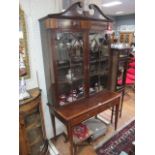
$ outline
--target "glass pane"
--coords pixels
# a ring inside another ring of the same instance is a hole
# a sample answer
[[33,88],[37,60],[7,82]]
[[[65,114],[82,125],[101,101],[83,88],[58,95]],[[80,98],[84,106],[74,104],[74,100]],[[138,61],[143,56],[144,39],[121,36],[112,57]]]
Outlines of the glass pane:
[[83,63],[83,40],[82,33],[79,32],[73,33],[66,32],[68,33],[57,33],[56,42],[57,42],[56,51],[57,51],[56,55],[58,70],[58,85],[59,103],[60,105],[64,105],[70,103],[71,103],[79,99],[84,96],[84,92],[83,88],[84,84]]
[[89,93],[92,94],[93,94],[106,88],[107,88],[108,78],[109,59],[109,51],[108,46],[107,39],[104,34],[98,33],[90,33],[89,36],[90,55],[90,59],[89,63],[90,69],[90,84]]

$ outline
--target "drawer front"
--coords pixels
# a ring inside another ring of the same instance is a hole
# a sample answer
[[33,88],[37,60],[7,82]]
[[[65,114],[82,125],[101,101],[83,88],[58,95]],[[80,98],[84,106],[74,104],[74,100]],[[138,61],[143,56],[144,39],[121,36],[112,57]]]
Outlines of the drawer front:
[[110,108],[115,105],[115,101],[112,101],[108,103],[100,106],[100,108],[98,108],[98,113],[100,113]]
[[82,122],[82,121],[86,121],[85,120],[90,118],[96,115],[97,115],[98,111],[97,113],[97,109],[93,109],[93,110],[89,112],[76,117],[77,118],[72,119],[71,122],[72,127],[73,126],[78,124]]
[[115,106],[115,105],[120,103],[120,97],[115,99],[114,100],[109,102],[106,104],[99,103],[99,106],[96,108],[84,114],[80,115],[75,118],[71,120],[71,125],[74,126],[82,122],[83,121],[84,121],[94,116],[95,116],[100,113],[114,106]]
[[80,28],[80,21],[76,20],[72,20],[66,19],[68,20],[64,19],[60,19],[62,20],[58,20],[57,23],[58,28]]
[[106,104],[102,105],[98,108],[98,113],[100,113],[114,106],[115,106],[115,105],[120,103],[120,98],[118,98]]

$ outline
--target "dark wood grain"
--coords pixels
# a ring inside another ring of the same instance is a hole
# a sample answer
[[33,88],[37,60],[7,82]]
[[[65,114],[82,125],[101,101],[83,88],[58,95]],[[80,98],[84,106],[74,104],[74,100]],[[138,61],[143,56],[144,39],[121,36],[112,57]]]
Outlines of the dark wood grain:
[[104,91],[85,99],[82,101],[77,102],[76,104],[71,104],[62,108],[56,109],[57,113],[58,113],[63,117],[68,120],[72,118],[87,112],[89,111],[97,108],[100,107],[100,104],[104,105],[105,104],[106,104],[119,97],[119,94],[112,92],[108,91]]

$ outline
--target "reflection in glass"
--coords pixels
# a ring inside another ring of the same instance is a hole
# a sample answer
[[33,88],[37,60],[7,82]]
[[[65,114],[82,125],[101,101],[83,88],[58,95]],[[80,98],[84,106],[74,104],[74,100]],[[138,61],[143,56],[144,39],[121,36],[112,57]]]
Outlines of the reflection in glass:
[[108,62],[109,56],[108,43],[104,34],[96,33],[90,33],[89,36],[90,55],[90,75],[90,84],[89,93],[92,94],[96,92],[100,91],[106,88],[107,87],[108,73],[108,68],[109,64]]
[[70,33],[68,32],[66,33],[57,33],[56,40],[56,52],[57,50],[56,57],[59,77],[58,82],[59,100],[59,104],[62,105],[73,102],[83,97],[84,95],[84,85],[83,62],[83,40],[82,33],[78,32],[74,33]]

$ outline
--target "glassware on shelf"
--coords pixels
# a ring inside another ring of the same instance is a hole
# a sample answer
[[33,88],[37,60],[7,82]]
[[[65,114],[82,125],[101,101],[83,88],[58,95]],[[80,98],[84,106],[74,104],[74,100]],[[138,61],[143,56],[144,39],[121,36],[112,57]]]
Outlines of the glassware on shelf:
[[95,89],[91,87],[89,89],[90,94],[93,93],[95,93]]
[[66,78],[71,84],[73,80],[76,80],[76,78],[71,70],[72,69],[69,69],[67,75],[66,74]]
[[59,100],[59,104],[62,106],[68,103],[70,103],[76,101],[78,97],[78,94],[76,89],[71,90],[68,94],[67,92],[68,95],[64,94],[60,95]]
[[66,104],[66,95],[61,95],[59,99],[59,104],[62,106]]
[[72,90],[74,91],[71,91],[67,99],[68,102],[72,102],[77,100],[77,94],[76,90]]
[[111,43],[111,48],[119,49],[128,48],[129,48],[129,44],[127,43],[113,43],[112,45]]
[[80,97],[84,95],[84,90],[83,86],[79,86],[77,94],[78,97]]
[[95,83],[95,91],[98,92],[99,91],[99,87],[98,83]]

